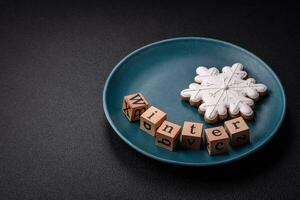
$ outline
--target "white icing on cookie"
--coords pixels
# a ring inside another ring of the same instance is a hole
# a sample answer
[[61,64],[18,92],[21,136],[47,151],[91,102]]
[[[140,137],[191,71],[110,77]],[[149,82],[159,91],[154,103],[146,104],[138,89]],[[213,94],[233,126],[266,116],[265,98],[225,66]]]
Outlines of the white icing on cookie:
[[190,84],[188,89],[181,90],[181,94],[182,98],[188,99],[192,102],[203,102],[198,109],[200,113],[204,113],[205,118],[209,120],[214,120],[218,115],[225,116],[227,115],[227,108],[232,115],[236,115],[240,113],[245,116],[248,117],[253,115],[253,111],[251,107],[254,103],[253,99],[257,99],[260,93],[266,93],[267,87],[263,84],[256,84],[254,78],[243,79],[247,77],[247,73],[243,69],[243,64],[237,63],[231,66],[233,67],[226,66],[222,68],[222,73],[219,72],[217,68],[210,68],[208,69],[202,66],[198,67],[196,71],[198,75],[194,78],[197,83]]

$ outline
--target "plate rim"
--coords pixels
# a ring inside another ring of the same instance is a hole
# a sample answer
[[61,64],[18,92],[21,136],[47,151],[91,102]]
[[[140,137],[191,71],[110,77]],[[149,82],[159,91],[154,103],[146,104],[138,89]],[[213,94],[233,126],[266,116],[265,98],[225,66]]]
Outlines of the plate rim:
[[[267,64],[261,59],[253,53],[237,45],[222,40],[205,37],[176,37],[174,38],[166,39],[151,43],[147,45],[141,47],[133,51],[127,55],[116,64],[106,80],[103,91],[102,96],[103,107],[106,118],[110,125],[120,138],[124,141],[131,147],[137,151],[153,159],[167,163],[178,165],[191,166],[210,166],[223,164],[242,159],[243,158],[251,154],[261,148],[271,140],[271,139],[276,133],[281,126],[283,122],[286,112],[286,95],[283,87],[281,82],[279,78],[271,68],[268,64]],[[272,74],[279,86],[280,91],[283,96],[283,111],[281,114],[280,119],[276,126],[270,134],[264,140],[248,151],[247,151],[240,155],[224,160],[209,162],[198,163],[188,162],[176,161],[169,159],[162,158],[158,156],[154,155],[143,150],[124,137],[122,133],[118,129],[113,122],[108,112],[107,104],[106,99],[107,95],[107,89],[109,84],[112,77],[124,62],[129,58],[150,47],[164,43],[169,42],[177,41],[180,40],[202,40],[210,42],[220,43],[224,45],[233,47],[248,54],[256,59],[260,62],[265,65],[266,69]]]

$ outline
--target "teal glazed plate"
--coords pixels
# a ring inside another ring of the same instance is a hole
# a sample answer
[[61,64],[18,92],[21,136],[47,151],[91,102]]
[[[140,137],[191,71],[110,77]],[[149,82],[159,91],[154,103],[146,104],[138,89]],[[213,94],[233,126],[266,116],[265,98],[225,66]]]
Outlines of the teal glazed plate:
[[[133,52],[127,56],[117,64],[109,76],[106,82],[103,93],[103,103],[104,111],[109,123],[118,135],[129,145],[141,153],[152,158],[157,160],[174,164],[196,166],[207,166],[230,162],[246,156],[255,151],[261,147],[272,138],[282,123],[285,114],[286,104],[284,90],[278,78],[269,66],[258,57],[246,50],[238,46],[222,41],[208,38],[188,37],[163,40],[147,45]],[[238,62],[242,63],[246,72],[259,83],[265,84],[268,88],[268,94],[256,102],[254,110],[255,114],[254,119],[247,122],[251,132],[251,143],[238,148],[231,148],[228,154],[213,156],[209,156],[205,149],[197,150],[189,150],[179,149],[173,152],[164,149],[156,146],[154,142],[155,138],[144,132],[139,127],[139,122],[129,122],[121,110],[123,97],[132,93],[141,92],[150,104],[158,108],[167,113],[168,121],[182,125],[184,121],[193,121],[203,123],[205,128],[221,125],[224,123],[222,122],[212,125],[205,124],[203,117],[198,112],[196,108],[181,100],[180,95],[180,91],[188,87],[193,81],[196,74],[195,69],[200,65],[208,67],[214,66],[221,70],[223,66],[230,65]]]

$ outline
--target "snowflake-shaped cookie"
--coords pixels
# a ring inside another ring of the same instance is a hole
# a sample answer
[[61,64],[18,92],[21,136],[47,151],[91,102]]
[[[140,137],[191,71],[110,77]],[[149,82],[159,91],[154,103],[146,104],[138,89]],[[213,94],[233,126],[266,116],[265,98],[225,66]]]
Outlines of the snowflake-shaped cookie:
[[198,74],[195,78],[195,83],[191,83],[188,89],[181,90],[181,95],[182,99],[189,101],[191,105],[199,106],[199,112],[204,115],[205,122],[213,123],[220,119],[226,119],[229,111],[230,116],[235,117],[240,115],[246,119],[249,119],[253,117],[253,112],[252,107],[254,106],[254,102],[262,95],[266,93],[267,87],[263,84],[257,84],[253,78],[244,79],[247,77],[247,73],[243,69],[243,64],[237,63],[231,66],[233,67],[224,66],[221,74],[217,68],[198,67],[195,72]]

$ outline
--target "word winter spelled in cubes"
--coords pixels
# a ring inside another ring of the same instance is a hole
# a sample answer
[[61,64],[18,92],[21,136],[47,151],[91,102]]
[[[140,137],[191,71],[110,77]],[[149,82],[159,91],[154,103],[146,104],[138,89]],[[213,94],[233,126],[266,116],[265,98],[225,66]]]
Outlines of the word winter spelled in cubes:
[[[124,97],[122,105],[122,110],[129,121],[136,121],[140,120],[140,128],[147,133],[155,137],[155,144],[158,146],[166,149],[172,151],[176,148],[179,138],[182,145],[186,149],[200,149],[202,141],[203,124],[195,122],[185,121],[183,125],[182,130],[180,125],[167,121],[167,114],[161,110],[153,106],[149,107],[148,103],[144,96],[140,93],[136,93]],[[238,117],[224,122],[224,127],[222,126],[204,129],[205,134],[206,146],[209,155],[216,155],[228,152],[229,150],[229,143],[233,146],[239,146],[250,142],[250,130],[246,123],[242,117]]]
[[205,129],[205,134],[206,138],[207,148],[209,154],[212,155],[220,154],[228,152],[229,148],[229,137],[225,130],[223,126],[218,126],[220,127],[217,127]]
[[139,120],[141,115],[148,109],[148,103],[144,97],[141,93],[136,93],[124,97],[122,106],[122,110],[125,115],[128,119],[130,121],[137,121]]
[[232,119],[224,122],[224,124],[225,128],[229,135],[231,140],[231,145],[233,146],[237,146],[249,143],[250,139],[249,130],[249,128],[246,123],[242,117],[237,117],[239,118]]
[[142,114],[140,118],[140,128],[146,132],[153,136],[155,136],[157,128],[165,121],[167,117],[166,113],[153,106],[152,106]]
[[156,136],[155,144],[159,146],[167,149],[171,151],[173,151],[175,148],[180,134],[181,126],[178,125],[170,122],[168,121],[164,121],[161,126],[157,129]]
[[191,122],[185,121],[182,129],[181,138],[181,145],[188,149],[200,149],[201,143],[201,139],[203,124],[194,122]]

